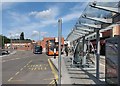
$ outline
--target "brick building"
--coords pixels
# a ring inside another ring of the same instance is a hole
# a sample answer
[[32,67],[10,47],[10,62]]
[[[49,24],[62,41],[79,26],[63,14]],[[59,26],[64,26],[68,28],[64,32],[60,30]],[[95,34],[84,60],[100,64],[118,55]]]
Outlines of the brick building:
[[[102,37],[100,37],[100,47],[101,45],[100,50],[101,55],[105,55],[105,40],[108,38],[113,37],[117,35],[120,35],[120,25],[118,25],[114,26],[112,29],[102,32],[101,35],[102,33]],[[96,47],[96,35],[90,38],[94,39],[92,40],[91,41],[94,47]]]
[[[12,42],[12,49],[21,50],[32,50],[33,49],[33,45],[32,41],[28,40],[13,40]],[[8,44],[5,44],[5,47],[6,49],[11,47],[11,44],[10,43],[6,43]]]

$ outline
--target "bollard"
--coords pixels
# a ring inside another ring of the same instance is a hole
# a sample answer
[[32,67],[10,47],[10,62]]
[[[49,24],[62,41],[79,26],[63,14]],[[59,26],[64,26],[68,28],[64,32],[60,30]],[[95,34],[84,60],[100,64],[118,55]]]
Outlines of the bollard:
[[56,59],[56,53],[54,53],[54,59]]
[[56,59],[56,48],[54,48],[54,59]]

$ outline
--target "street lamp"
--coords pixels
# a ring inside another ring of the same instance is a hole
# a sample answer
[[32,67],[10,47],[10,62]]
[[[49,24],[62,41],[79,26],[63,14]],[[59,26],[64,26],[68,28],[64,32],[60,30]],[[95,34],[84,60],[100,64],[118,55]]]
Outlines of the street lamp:
[[40,45],[41,47],[40,35],[40,30],[39,32],[39,36],[38,34],[39,38]]
[[12,33],[10,33],[10,38],[11,42],[9,43],[11,43],[10,46],[11,50],[12,48]]
[[4,49],[4,35],[2,33],[2,49]]

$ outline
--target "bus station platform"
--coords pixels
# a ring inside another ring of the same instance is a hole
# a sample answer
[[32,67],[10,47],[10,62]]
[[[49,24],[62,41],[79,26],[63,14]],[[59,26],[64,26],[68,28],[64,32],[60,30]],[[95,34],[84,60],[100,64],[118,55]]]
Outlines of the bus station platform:
[[[97,84],[101,85],[99,84],[105,84],[105,72],[104,68],[105,69],[103,65],[105,65],[101,63],[102,65],[100,65],[100,77],[99,81],[96,77],[95,78],[96,72],[95,68],[87,68],[85,69],[81,67],[73,67],[71,66],[72,60],[71,61],[72,56],[69,55],[69,56],[62,55],[61,58],[61,84],[67,84],[74,85],[85,84],[87,85],[92,84],[96,85]],[[55,58],[50,58],[51,61],[53,65],[57,70],[58,72],[58,58],[54,59]],[[102,57],[101,59],[103,59]]]

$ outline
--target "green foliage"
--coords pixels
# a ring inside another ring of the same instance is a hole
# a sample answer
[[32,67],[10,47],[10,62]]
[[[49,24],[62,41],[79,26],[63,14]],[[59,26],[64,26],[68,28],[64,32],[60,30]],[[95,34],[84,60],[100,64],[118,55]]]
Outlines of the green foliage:
[[0,35],[0,47],[2,47],[3,49],[4,45],[4,44],[9,43],[10,43],[10,39],[5,36]]

